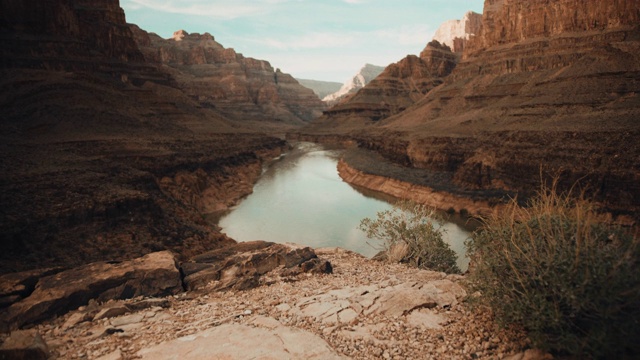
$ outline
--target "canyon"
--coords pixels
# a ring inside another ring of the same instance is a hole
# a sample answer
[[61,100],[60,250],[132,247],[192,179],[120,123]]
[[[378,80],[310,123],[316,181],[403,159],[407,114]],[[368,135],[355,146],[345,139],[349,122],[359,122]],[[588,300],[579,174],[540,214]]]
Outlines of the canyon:
[[[512,1],[486,0],[480,29],[466,43],[462,52],[444,75],[421,95],[419,91],[398,91],[398,83],[424,83],[424,72],[408,72],[411,67],[407,59],[391,66],[357,94],[332,108],[308,127],[290,136],[309,140],[338,139],[378,152],[388,159],[407,167],[450,173],[453,183],[470,190],[487,191],[517,191],[520,199],[525,199],[539,188],[541,182],[549,183],[556,177],[563,192],[575,185],[597,200],[614,218],[626,223],[636,222],[640,201],[640,178],[638,137],[640,129],[637,120],[640,107],[639,87],[640,7],[637,1],[622,1],[614,3],[570,1]],[[402,107],[382,106],[374,94],[385,94]],[[407,71],[392,71],[403,63]]]
[[[445,25],[419,55],[411,55],[383,69],[368,66],[342,89],[330,108],[311,90],[265,61],[249,58],[219,44],[212,35],[178,31],[167,40],[127,22],[117,0],[0,0],[0,107],[3,117],[0,127],[0,279],[0,324],[3,331],[32,326],[36,343],[42,332],[56,357],[154,356],[181,341],[248,333],[283,338],[300,329],[327,357],[362,356],[362,352],[380,357],[454,354],[469,358],[526,357],[527,345],[518,332],[495,332],[491,316],[465,309],[464,278],[374,261],[340,249],[315,249],[263,242],[237,243],[205,219],[208,213],[228,209],[249,193],[269,162],[291,148],[286,139],[339,144],[349,148],[337,166],[344,181],[424,203],[449,211],[484,215],[497,213],[510,197],[523,201],[545,182],[557,178],[560,191],[576,187],[597,200],[611,220],[629,225],[640,220],[640,44],[640,4],[637,0],[599,1],[567,0],[485,0],[483,15],[468,13],[463,19]],[[21,333],[2,333],[1,352]]]
[[[155,39],[163,45],[155,51],[181,57],[181,71],[155,61],[149,54],[151,50],[135,42],[145,34],[127,23],[117,0],[59,0],[50,2],[2,0],[1,15],[3,49],[0,58],[0,106],[2,110],[0,195],[3,205],[0,218],[0,272],[4,273],[43,267],[72,267],[99,260],[124,260],[168,248],[184,258],[235,242],[206,222],[204,214],[227,207],[251,191],[264,163],[287,149],[286,142],[276,137],[265,135],[264,131],[279,132],[306,121],[324,105],[310,90],[300,87],[291,76],[272,69],[267,62],[246,58],[215,43],[209,36],[191,35],[182,43],[213,56],[203,71],[215,75],[219,67],[229,66],[228,80],[239,85],[237,95],[215,81],[193,80],[198,58],[189,58],[189,51],[170,44],[176,40]],[[192,93],[199,85],[203,91],[203,100]],[[256,100],[252,108],[245,104]],[[217,57],[230,55],[226,61]]]
[[310,90],[299,84],[292,76],[272,67],[267,61],[247,58],[230,48],[225,48],[215,40],[211,34],[189,33],[183,30],[176,31],[171,39],[163,39],[155,34],[150,34],[134,25],[130,25],[136,41],[147,62],[157,65],[177,81],[177,86],[202,107],[215,109],[227,117],[237,122],[250,122],[249,126],[264,127],[266,123],[301,125],[319,116],[325,108],[325,104]]

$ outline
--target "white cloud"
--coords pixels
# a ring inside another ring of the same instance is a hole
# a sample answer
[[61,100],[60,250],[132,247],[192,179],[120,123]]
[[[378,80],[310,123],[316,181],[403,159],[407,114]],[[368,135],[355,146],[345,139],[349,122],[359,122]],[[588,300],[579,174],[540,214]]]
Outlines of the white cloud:
[[270,38],[258,41],[270,47],[282,50],[311,49],[332,48],[338,48],[350,45],[356,42],[357,38],[352,35],[354,34],[336,33],[321,32],[319,33],[310,33],[299,36],[291,36],[279,39]]
[[410,26],[404,26],[397,28],[391,28],[381,29],[374,32],[374,36],[379,39],[386,42],[389,41],[393,41],[403,45],[426,45],[428,41],[430,41],[433,36],[435,29],[428,25],[414,25]]
[[275,0],[269,0],[250,3],[252,2],[237,1],[231,4],[225,1],[189,1],[188,4],[179,1],[147,0],[125,0],[129,3],[129,7],[143,7],[163,12],[178,14],[206,16],[221,19],[232,19],[245,16],[251,16],[266,13],[269,9],[268,5]]

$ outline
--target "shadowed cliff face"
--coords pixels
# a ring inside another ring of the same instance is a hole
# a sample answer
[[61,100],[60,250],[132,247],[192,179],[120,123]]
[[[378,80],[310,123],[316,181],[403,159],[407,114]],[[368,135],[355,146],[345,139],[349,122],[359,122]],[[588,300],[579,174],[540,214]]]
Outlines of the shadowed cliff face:
[[467,43],[462,59],[441,85],[433,89],[405,110],[363,130],[361,124],[347,116],[332,118],[330,131],[319,122],[309,129],[309,133],[329,133],[350,134],[362,144],[410,166],[452,172],[456,183],[470,188],[519,190],[524,195],[536,189],[539,180],[559,175],[565,188],[577,180],[615,213],[633,215],[640,209],[640,150],[635,139],[640,135],[640,45],[640,3],[636,1],[509,1],[487,0],[485,4],[482,31]]
[[259,175],[263,159],[275,156],[284,149],[284,142],[239,126],[216,109],[206,108],[179,88],[171,75],[146,62],[135,41],[117,0],[62,0],[48,1],[0,0],[0,35],[3,45],[0,51],[0,154],[0,273],[54,265],[71,266],[98,260],[116,260],[130,258],[161,249],[170,249],[185,257],[234,242],[205,223],[203,213],[227,206],[251,190],[251,185]]
[[235,121],[252,121],[279,122],[292,125],[300,125],[320,115],[325,108],[324,104],[313,91],[302,86],[291,76],[273,68],[267,61],[246,58],[231,48],[226,49],[209,34],[190,34],[182,30],[176,32],[172,38],[166,40],[131,25],[135,38],[148,61],[158,65],[173,76],[182,90],[202,106],[216,109]]

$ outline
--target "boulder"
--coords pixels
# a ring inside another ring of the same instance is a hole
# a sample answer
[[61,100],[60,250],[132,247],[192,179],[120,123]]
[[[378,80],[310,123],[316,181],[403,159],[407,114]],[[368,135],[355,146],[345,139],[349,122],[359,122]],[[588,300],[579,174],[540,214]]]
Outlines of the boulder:
[[0,314],[0,327],[16,329],[26,324],[37,322],[53,316],[62,314],[86,304],[92,299],[102,302],[113,299],[125,299],[140,296],[160,296],[172,294],[182,291],[182,285],[178,268],[173,254],[167,251],[163,251],[149,254],[143,257],[128,261],[116,263],[99,262],[60,272],[54,275],[44,277],[39,280],[33,293],[26,298],[12,305]]
[[14,331],[11,334],[0,347],[0,359],[13,360],[43,360],[48,358],[49,354],[48,347],[47,345],[39,333],[35,330]]
[[301,247],[289,244],[279,244],[261,241],[239,243],[225,248],[212,251],[196,256],[189,262],[182,264],[185,287],[189,290],[200,288],[209,283],[215,281],[214,289],[220,290],[232,288],[238,290],[242,290],[258,286],[260,276],[279,268],[284,269],[281,275],[288,276],[298,274],[302,272],[319,273],[332,273],[331,263],[318,259],[314,251],[308,247]]
[[5,274],[0,276],[0,308],[7,307],[29,295],[35,288],[37,282],[42,277],[58,273],[64,269],[56,266],[55,268],[38,269],[14,273]]

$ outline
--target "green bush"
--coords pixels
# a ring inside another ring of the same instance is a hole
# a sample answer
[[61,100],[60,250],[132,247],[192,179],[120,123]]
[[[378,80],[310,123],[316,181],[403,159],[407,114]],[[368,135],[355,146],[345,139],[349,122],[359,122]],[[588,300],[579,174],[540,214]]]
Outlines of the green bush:
[[581,358],[636,358],[640,351],[640,240],[618,227],[600,222],[594,205],[588,201],[568,195],[558,195],[553,188],[543,190],[523,208],[512,202],[506,213],[486,219],[482,228],[476,232],[467,244],[471,260],[470,284],[473,291],[479,291],[478,301],[491,307],[498,322],[505,326],[515,325],[526,330],[533,346],[563,355],[572,355]]
[[456,264],[457,255],[443,239],[442,219],[435,210],[422,205],[407,201],[401,201],[390,210],[378,212],[375,220],[367,218],[361,221],[360,228],[369,239],[378,239],[383,241],[382,249],[388,261],[406,263],[417,267],[449,273],[459,273],[460,271]]

